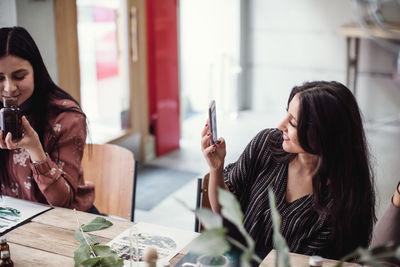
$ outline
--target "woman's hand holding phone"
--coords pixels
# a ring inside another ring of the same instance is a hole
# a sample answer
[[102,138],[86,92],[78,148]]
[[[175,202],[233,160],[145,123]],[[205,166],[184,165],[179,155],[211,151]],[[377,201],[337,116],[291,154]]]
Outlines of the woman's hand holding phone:
[[212,101],[209,108],[209,118],[206,124],[201,133],[202,139],[201,143],[202,151],[211,170],[222,170],[224,166],[224,160],[226,155],[226,151],[225,140],[222,138],[217,139],[216,122],[215,101]]

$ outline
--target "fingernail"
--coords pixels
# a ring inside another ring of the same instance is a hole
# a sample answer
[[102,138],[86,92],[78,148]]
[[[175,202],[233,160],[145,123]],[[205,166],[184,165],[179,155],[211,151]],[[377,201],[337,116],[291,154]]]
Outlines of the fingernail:
[[207,133],[207,136],[210,136],[210,133]]
[[205,127],[208,127],[208,123],[207,124],[206,122]]
[[213,144],[214,149],[216,146],[216,144]]
[[219,140],[215,143],[220,144],[222,142]]

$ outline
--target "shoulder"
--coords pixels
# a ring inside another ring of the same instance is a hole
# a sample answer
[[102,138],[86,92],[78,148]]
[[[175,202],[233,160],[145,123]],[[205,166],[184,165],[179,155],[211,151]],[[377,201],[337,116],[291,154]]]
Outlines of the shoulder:
[[54,99],[51,104],[54,108],[55,106],[57,110],[49,117],[49,121],[55,132],[61,132],[61,130],[65,130],[68,127],[70,131],[75,129],[72,128],[77,127],[76,131],[86,127],[86,117],[81,109],[78,104],[73,101],[69,99]]
[[269,146],[276,146],[282,139],[282,133],[279,129],[275,128],[268,128],[261,131],[254,137],[253,141],[257,143],[258,144],[262,143]]
[[59,108],[68,110],[69,109],[80,111],[82,111],[78,104],[73,101],[69,99],[54,99],[50,100],[51,105],[59,107]]

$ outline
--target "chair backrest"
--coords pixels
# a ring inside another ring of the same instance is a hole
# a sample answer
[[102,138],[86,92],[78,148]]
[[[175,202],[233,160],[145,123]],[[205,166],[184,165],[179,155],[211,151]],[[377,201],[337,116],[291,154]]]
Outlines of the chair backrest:
[[[208,195],[209,174],[208,172],[203,178],[198,178],[197,190],[196,201],[196,209],[199,208],[206,208],[211,209],[211,206]],[[203,230],[202,224],[201,226],[197,217],[195,217],[195,232],[199,232]]]
[[136,161],[132,152],[124,147],[112,144],[86,144],[82,161],[82,168],[83,166],[85,180],[94,182],[95,186],[95,199],[94,204],[99,211],[103,214],[116,216],[133,221],[134,219],[135,199],[137,170],[136,165]]

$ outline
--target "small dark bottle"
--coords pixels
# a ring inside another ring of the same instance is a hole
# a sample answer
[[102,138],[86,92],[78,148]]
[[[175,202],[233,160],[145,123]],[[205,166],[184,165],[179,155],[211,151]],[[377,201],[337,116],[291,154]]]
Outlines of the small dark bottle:
[[9,131],[12,135],[12,140],[18,140],[22,138],[22,126],[21,117],[22,115],[21,110],[18,106],[17,98],[13,97],[3,97],[3,107],[0,111],[0,125],[3,132],[3,140]]
[[7,240],[5,236],[1,236],[0,239],[0,254],[2,250],[3,251],[10,251],[9,246],[7,242]]
[[1,251],[0,254],[1,259],[0,262],[0,267],[13,267],[14,265],[12,260],[11,260],[9,251]]

